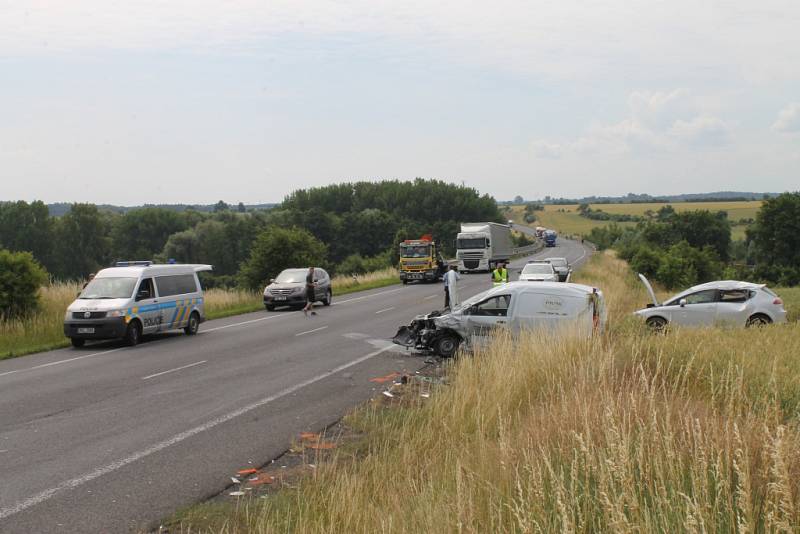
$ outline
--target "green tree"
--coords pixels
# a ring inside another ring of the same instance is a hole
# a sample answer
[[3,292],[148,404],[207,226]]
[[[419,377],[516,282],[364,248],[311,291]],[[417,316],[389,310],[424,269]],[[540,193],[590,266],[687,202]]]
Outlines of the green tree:
[[42,201],[35,201],[29,204],[23,201],[0,203],[0,247],[14,251],[30,251],[38,261],[45,265],[50,266],[53,259],[51,249],[54,240],[53,231],[53,219],[49,214],[47,206]]
[[648,246],[641,246],[633,256],[630,262],[632,268],[635,272],[643,274],[648,277],[654,277],[657,273],[661,265],[662,259],[661,255],[654,249]]
[[252,289],[259,289],[286,268],[300,268],[312,266],[324,266],[326,261],[327,247],[306,230],[294,228],[269,227],[258,235],[252,247],[250,255],[247,261],[243,263],[239,273],[240,282],[245,287]]
[[57,273],[60,278],[71,279],[82,279],[110,262],[111,241],[109,235],[110,221],[92,204],[73,204],[69,212],[58,220],[55,233],[57,238],[54,243],[57,259]]
[[176,212],[161,208],[150,207],[132,210],[117,220],[112,231],[113,243],[113,253],[118,260],[149,260],[162,251],[170,235],[177,232],[184,230],[188,227],[186,220],[182,215]]
[[748,239],[754,244],[757,264],[760,273],[766,278],[776,282],[782,279],[790,283],[794,280],[800,281],[800,192],[782,194],[767,200],[763,203],[756,216],[756,221],[753,227],[748,230]]
[[0,248],[0,319],[21,317],[35,310],[38,305],[38,295],[41,285],[47,281],[47,273],[35,259],[30,252],[13,252]]

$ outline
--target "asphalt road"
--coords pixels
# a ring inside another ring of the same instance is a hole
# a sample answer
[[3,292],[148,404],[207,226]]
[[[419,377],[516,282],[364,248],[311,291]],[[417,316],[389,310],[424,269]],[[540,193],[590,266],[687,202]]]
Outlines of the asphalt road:
[[[298,311],[257,312],[203,323],[199,335],[165,334],[153,336],[134,349],[108,342],[0,361],[0,533],[95,532],[124,532],[157,527],[161,519],[179,508],[215,495],[230,484],[230,475],[243,467],[263,465],[283,453],[300,431],[317,431],[338,420],[348,409],[374,395],[376,387],[368,379],[395,371],[414,371],[423,365],[422,359],[389,342],[399,326],[444,304],[442,284],[411,284],[357,293],[334,299],[332,308],[319,307],[317,316],[306,318]],[[558,247],[544,250],[533,257],[564,256],[576,266],[583,262],[591,252],[578,243],[561,239]],[[462,299],[491,287],[489,274],[464,275],[459,287]]]

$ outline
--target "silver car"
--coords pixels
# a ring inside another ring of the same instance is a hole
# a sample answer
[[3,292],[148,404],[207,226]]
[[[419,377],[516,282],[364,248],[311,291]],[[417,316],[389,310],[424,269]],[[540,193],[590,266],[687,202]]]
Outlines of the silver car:
[[669,323],[684,326],[706,326],[717,325],[754,326],[786,322],[786,313],[781,299],[764,285],[740,281],[716,281],[694,286],[672,297],[663,303],[659,303],[650,283],[644,275],[638,274],[651,296],[653,302],[634,314],[646,320],[647,326],[662,331]]
[[[306,280],[308,273],[308,268],[295,268],[284,270],[265,287],[263,294],[263,302],[266,310],[272,311],[278,306],[303,306],[306,302]],[[314,302],[321,302],[328,307],[332,301],[331,279],[326,271],[320,268],[314,268],[314,281],[316,285],[314,296]]]
[[542,260],[551,264],[552,264],[554,269],[558,276],[557,281],[563,282],[568,280],[568,278],[572,270],[566,258],[560,257],[552,257]]
[[527,263],[520,272],[519,280],[524,281],[542,281],[557,282],[559,281],[559,277],[551,263],[543,261],[533,261]]

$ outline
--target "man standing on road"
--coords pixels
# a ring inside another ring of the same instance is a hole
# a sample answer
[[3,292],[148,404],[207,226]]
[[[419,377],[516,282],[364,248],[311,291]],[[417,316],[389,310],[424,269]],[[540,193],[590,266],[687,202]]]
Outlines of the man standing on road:
[[314,267],[309,267],[308,273],[306,277],[306,298],[307,302],[303,309],[305,315],[308,316],[309,310],[312,316],[317,314],[313,310],[313,304],[315,301],[315,291],[316,283],[314,279]]
[[499,262],[496,267],[492,273],[492,280],[493,286],[497,286],[503,284],[508,283],[508,272],[503,262]]
[[461,278],[454,265],[450,265],[448,271],[444,277],[445,301],[445,308],[452,309],[460,304],[458,293],[457,282]]

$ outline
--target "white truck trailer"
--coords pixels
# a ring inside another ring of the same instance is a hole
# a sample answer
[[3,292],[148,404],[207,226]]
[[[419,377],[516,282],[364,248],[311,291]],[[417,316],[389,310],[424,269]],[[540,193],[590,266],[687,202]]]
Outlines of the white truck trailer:
[[481,222],[479,223],[461,223],[461,230],[457,236],[457,258],[459,271],[463,272],[492,271],[498,262],[508,262],[512,254],[511,230],[510,226],[492,222]]

